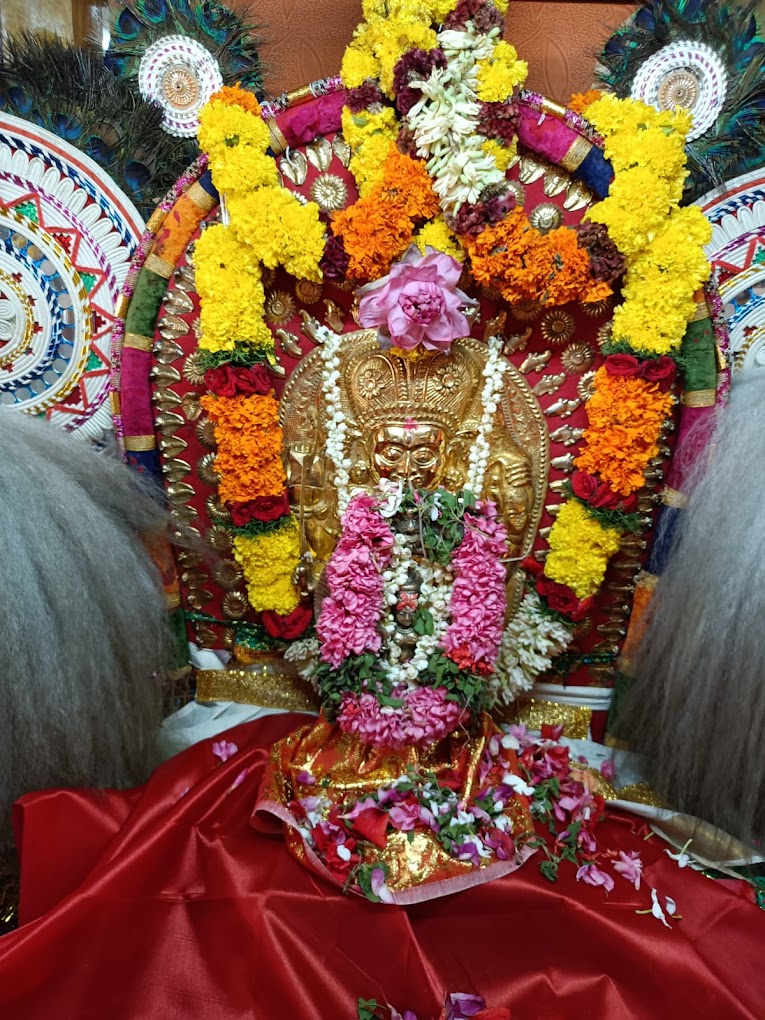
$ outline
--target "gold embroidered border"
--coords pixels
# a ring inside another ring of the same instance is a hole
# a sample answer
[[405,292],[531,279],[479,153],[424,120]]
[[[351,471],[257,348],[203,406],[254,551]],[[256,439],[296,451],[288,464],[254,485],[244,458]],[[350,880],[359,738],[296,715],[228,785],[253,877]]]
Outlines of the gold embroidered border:
[[205,190],[197,180],[191,186],[186,193],[191,202],[204,213],[210,212],[215,206],[218,200]]
[[166,594],[166,605],[169,610],[173,610],[181,606],[181,597],[179,592],[171,592]]
[[683,393],[681,399],[681,404],[686,407],[695,408],[711,407],[715,405],[717,393],[715,389],[702,389],[704,390],[688,391]]
[[320,707],[318,698],[308,682],[296,676],[274,674],[268,667],[259,669],[198,670],[196,674],[197,691],[196,698],[199,702],[226,701],[257,705],[264,707],[316,713]]
[[688,504],[688,497],[678,490],[669,487],[665,487],[662,493],[662,502],[669,507],[679,509],[685,509]]
[[145,268],[165,279],[169,280],[173,273],[174,267],[166,260],[153,253],[148,255],[145,264]]
[[592,145],[586,138],[579,136],[573,142],[564,156],[559,162],[559,166],[570,173],[572,173],[579,168],[584,160],[592,149]]
[[116,417],[121,414],[121,401],[119,392],[113,389],[110,394],[110,400],[112,415]]
[[125,450],[131,452],[147,452],[156,449],[156,440],[154,435],[141,435],[139,436],[125,436],[124,440]]
[[510,721],[526,725],[530,729],[539,730],[543,724],[565,726],[565,736],[574,739],[588,739],[592,712],[589,707],[577,705],[568,705],[550,701],[533,699],[511,706],[509,710],[499,713],[495,710],[493,714],[499,717],[501,721]]
[[123,342],[123,348],[133,349],[149,353],[151,352],[154,344],[153,338],[129,332],[125,334]]
[[728,366],[725,355],[720,345],[716,343],[715,346],[715,353],[718,373],[725,372]]

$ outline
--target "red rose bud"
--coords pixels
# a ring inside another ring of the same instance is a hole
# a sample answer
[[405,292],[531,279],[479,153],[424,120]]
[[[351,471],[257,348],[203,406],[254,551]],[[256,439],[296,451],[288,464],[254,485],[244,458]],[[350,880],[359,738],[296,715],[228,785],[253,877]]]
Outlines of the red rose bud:
[[299,606],[288,615],[280,615],[270,610],[262,611],[260,620],[263,626],[270,636],[279,639],[294,640],[304,633],[313,619],[313,611],[311,607]]
[[583,500],[589,502],[599,486],[597,479],[592,475],[579,471],[575,471],[571,479],[571,485],[574,495]]
[[252,509],[252,502],[237,502],[230,505],[230,514],[233,525],[237,527],[243,527],[250,523],[253,518]]
[[267,395],[273,388],[271,378],[267,369],[261,362],[248,367],[238,367],[231,369],[238,391],[245,394],[252,394]]
[[674,380],[676,373],[676,366],[673,360],[667,356],[660,356],[659,358],[646,360],[641,366],[640,374],[646,381],[659,383],[663,389],[668,389]]
[[638,359],[632,355],[619,353],[617,354],[608,355],[605,360],[605,366],[607,371],[610,375],[631,377],[640,374],[641,369],[641,365]]
[[236,395],[237,390],[235,381],[231,373],[230,365],[222,365],[206,371],[204,376],[206,388],[212,393],[219,396],[228,397],[232,397]]
[[286,488],[279,496],[270,496],[258,497],[251,502],[251,513],[253,518],[262,521],[272,521],[289,514],[290,508],[288,493]]

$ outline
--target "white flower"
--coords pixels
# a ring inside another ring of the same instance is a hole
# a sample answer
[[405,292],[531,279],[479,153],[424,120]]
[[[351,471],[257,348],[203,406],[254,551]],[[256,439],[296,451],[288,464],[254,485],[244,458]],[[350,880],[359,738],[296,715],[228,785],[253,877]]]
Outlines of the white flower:
[[[656,889],[651,888],[651,897],[652,903],[651,912],[653,916],[661,921],[666,927],[671,929],[672,926],[668,923],[664,910],[661,905],[659,899]],[[665,896],[665,903],[668,913],[672,916],[676,911],[676,903],[670,898]]]
[[520,776],[508,772],[503,775],[502,784],[510,787],[518,794],[529,797],[533,796],[534,792],[534,788],[526,783]]

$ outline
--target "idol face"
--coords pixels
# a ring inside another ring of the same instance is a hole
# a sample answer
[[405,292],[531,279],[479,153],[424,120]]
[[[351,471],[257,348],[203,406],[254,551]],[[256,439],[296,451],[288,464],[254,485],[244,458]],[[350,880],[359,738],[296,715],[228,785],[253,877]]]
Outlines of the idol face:
[[434,425],[424,424],[403,425],[392,424],[379,427],[374,435],[373,464],[380,476],[395,481],[401,481],[416,488],[429,489],[436,488],[442,472],[444,460],[445,438],[443,431]]

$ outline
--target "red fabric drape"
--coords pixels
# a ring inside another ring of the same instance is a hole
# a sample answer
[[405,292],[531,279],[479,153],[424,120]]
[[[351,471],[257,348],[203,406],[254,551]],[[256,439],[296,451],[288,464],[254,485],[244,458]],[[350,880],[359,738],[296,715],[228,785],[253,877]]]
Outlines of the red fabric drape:
[[681,918],[669,931],[654,917],[637,914],[649,898],[618,877],[612,894],[575,882],[574,869],[565,867],[558,882],[550,885],[540,874],[534,857],[516,874],[466,892],[405,909],[373,904],[341,894],[292,860],[280,839],[254,830],[250,817],[269,746],[302,720],[280,715],[232,730],[225,736],[240,748],[224,765],[217,761],[208,740],[163,765],[141,791],[102,794],[58,791],[23,798],[15,816],[21,837],[23,927],[0,940],[0,1016],[28,1020],[171,1020],[191,1017],[307,1020],[353,1018],[357,996],[375,997],[415,1011],[422,1020],[438,1015],[445,989],[480,993],[491,1006],[509,1006],[514,1020],[658,1020],[683,1016],[760,1020],[765,1016],[765,915],[739,895],[669,860],[658,839],[642,840],[627,817],[615,816],[602,824],[600,845],[643,852],[646,881],[676,901]]

